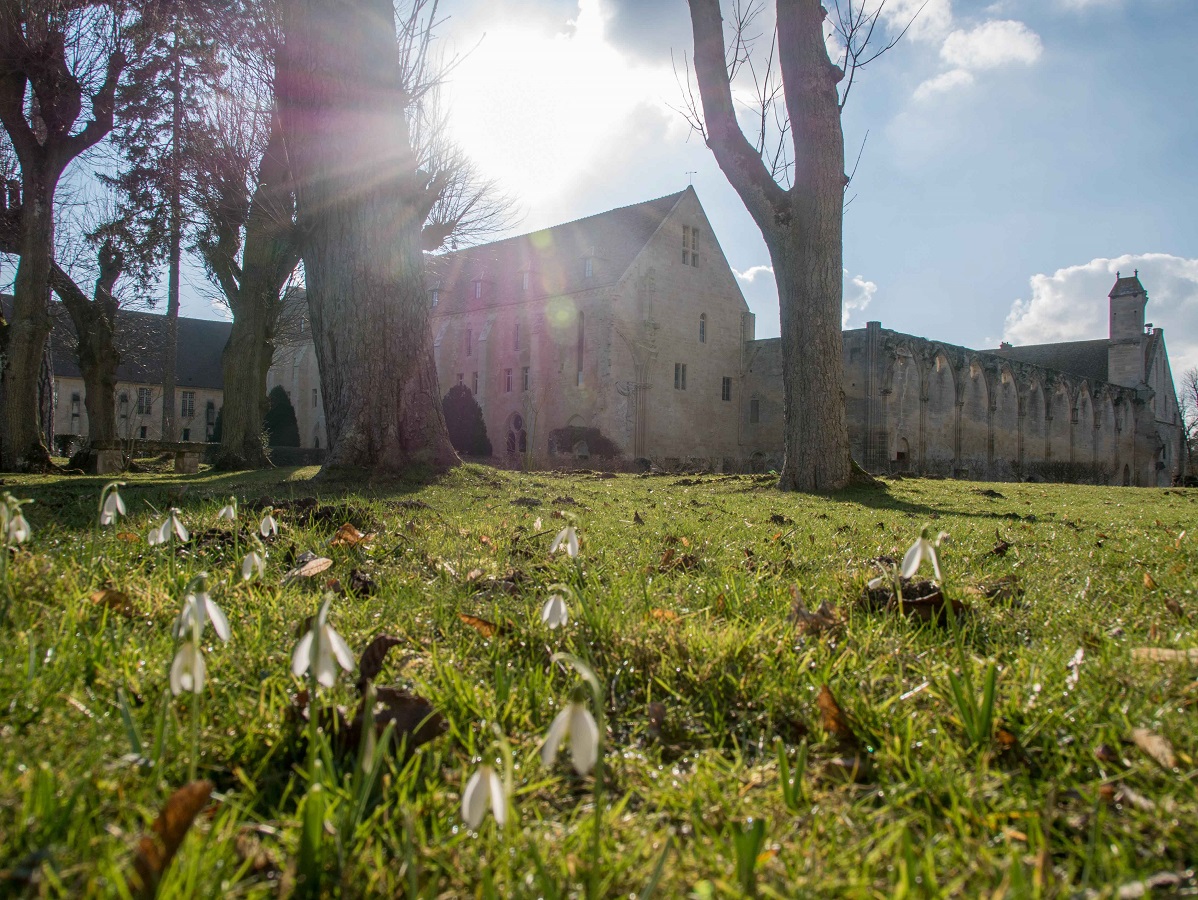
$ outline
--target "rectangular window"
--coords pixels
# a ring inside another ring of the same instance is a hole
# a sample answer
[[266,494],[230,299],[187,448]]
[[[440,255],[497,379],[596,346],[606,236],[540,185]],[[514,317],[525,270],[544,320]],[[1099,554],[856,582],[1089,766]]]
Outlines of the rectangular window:
[[751,424],[756,424],[760,422],[760,404],[759,399],[753,398],[750,402],[749,420]]
[[456,380],[458,386],[462,386],[464,383],[464,373],[457,373]]
[[141,426],[139,429],[139,438],[143,440],[147,438],[147,426]]
[[706,329],[707,319],[706,314],[701,314],[699,324],[699,339],[700,343],[706,343]]
[[530,390],[530,368],[526,366],[522,368],[522,390],[526,392]]
[[504,388],[505,392],[512,392],[513,386],[513,373],[511,368],[504,369]]
[[78,415],[80,410],[81,396],[78,392],[71,394],[71,415]]
[[129,396],[127,392],[122,392],[119,396],[118,404],[120,417],[124,419],[128,417],[129,409]]
[[477,371],[472,373],[472,377],[471,388],[472,394],[477,395],[479,387],[479,374]]
[[183,428],[181,435],[181,440],[185,442],[190,441],[190,428]]
[[685,225],[682,227],[682,263],[689,266],[690,260],[690,227]]
[[514,351],[520,351],[520,327],[519,323],[514,324],[513,341]]
[[590,279],[593,275],[593,259],[589,257],[585,259],[584,266],[584,277]]
[[181,416],[186,419],[193,418],[195,414],[195,391],[183,391],[181,394]]
[[472,282],[472,295],[474,299],[480,299],[482,294],[482,280],[476,280]]
[[731,400],[732,388],[732,378],[727,376],[722,378],[722,388],[721,395],[722,401],[726,402]]
[[139,387],[138,390],[137,413],[140,415],[147,415],[151,413],[152,409],[152,403],[151,388]]
[[467,328],[465,332],[465,355],[468,357],[472,356],[472,329]]
[[312,402],[312,407],[316,408],[318,404],[318,390],[314,387],[311,392]]
[[674,374],[674,388],[677,390],[686,390],[686,364],[676,363]]
[[526,271],[522,273],[521,280],[521,289],[524,291],[528,291],[530,286],[530,272]]
[[690,233],[690,265],[697,268],[699,264],[699,229],[695,228],[691,228]]

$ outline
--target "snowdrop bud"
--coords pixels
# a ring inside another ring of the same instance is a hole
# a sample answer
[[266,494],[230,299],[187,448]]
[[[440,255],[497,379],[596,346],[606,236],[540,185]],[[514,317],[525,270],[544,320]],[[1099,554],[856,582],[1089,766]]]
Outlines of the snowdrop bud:
[[261,554],[256,551],[252,551],[243,558],[241,570],[243,581],[248,581],[255,577],[261,578],[265,572],[265,561]]
[[564,549],[569,557],[574,558],[578,558],[580,551],[579,542],[576,530],[573,526],[567,526],[560,531],[556,536],[551,546],[550,551],[551,554],[555,553],[560,549]]
[[262,537],[265,538],[277,535],[278,528],[277,523],[272,514],[268,511],[260,522],[259,531]]
[[559,594],[552,594],[544,604],[541,614],[542,621],[551,629],[566,625],[568,621],[568,609],[564,597]]

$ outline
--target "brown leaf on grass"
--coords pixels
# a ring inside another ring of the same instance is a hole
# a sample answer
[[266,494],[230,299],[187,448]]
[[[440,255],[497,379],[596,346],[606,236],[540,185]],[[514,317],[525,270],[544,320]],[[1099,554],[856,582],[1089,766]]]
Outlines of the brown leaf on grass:
[[135,532],[125,531],[116,533],[116,538],[122,542],[133,543],[137,543],[141,541],[141,536]]
[[1015,574],[1008,574],[993,580],[979,583],[975,586],[966,588],[966,592],[989,599],[998,600],[1010,600],[1022,594],[1023,590]]
[[334,564],[331,559],[323,557],[315,557],[288,571],[282,578],[284,584],[302,578],[311,578],[329,569]]
[[644,519],[640,516],[639,511],[634,511],[633,523],[637,525],[645,525]]
[[833,736],[844,746],[855,748],[859,742],[849,717],[842,709],[827,685],[823,684],[817,697],[817,704],[821,713],[821,720],[824,730]]
[[1181,604],[1174,597],[1164,597],[1163,602],[1167,609],[1180,620],[1185,620],[1188,618]]
[[330,546],[354,546],[372,541],[376,536],[374,532],[364,534],[352,524],[347,522],[341,525],[330,542]]
[[390,649],[402,643],[402,639],[383,633],[374,637],[361,654],[359,665],[360,680],[375,680],[381,671],[388,653]]
[[[426,699],[397,688],[383,686],[375,688],[375,699],[372,718],[377,737],[381,737],[388,724],[393,724],[392,740],[396,747],[405,742],[409,753],[417,747],[434,739],[446,731],[448,727],[444,719]],[[366,713],[364,697],[357,710],[349,729],[345,749],[356,752],[361,736]]]
[[484,637],[489,638],[510,633],[513,629],[510,624],[492,622],[486,619],[466,613],[459,613],[459,619]]
[[799,632],[816,636],[826,633],[838,632],[845,623],[836,615],[836,611],[824,600],[815,612],[808,612],[797,586],[791,586],[793,602],[790,619]]
[[1143,811],[1154,811],[1157,807],[1155,802],[1124,784],[1117,784],[1107,783],[1100,786],[1099,791],[1100,796],[1108,803],[1114,806],[1123,805],[1130,806]]
[[681,620],[677,613],[667,609],[659,608],[654,608],[650,610],[650,617],[657,621],[668,623],[677,623]]
[[196,816],[206,806],[214,786],[212,782],[201,779],[178,789],[170,796],[153,824],[151,834],[143,835],[139,841],[133,860],[135,886],[140,897],[151,898],[156,895],[159,883],[182,843]]
[[1144,587],[1148,590],[1154,590],[1157,588],[1157,584],[1150,572],[1146,571],[1143,574],[1143,581]]
[[1131,741],[1142,751],[1153,759],[1164,768],[1171,771],[1177,767],[1177,760],[1171,743],[1165,738],[1147,729],[1138,728],[1131,731]]
[[89,600],[94,604],[105,607],[127,618],[136,618],[138,614],[127,593],[113,588],[105,588],[92,593]]
[[1167,648],[1145,647],[1147,648],[1133,648],[1131,652],[1132,659],[1162,662],[1186,662],[1198,665],[1198,648],[1183,650]]

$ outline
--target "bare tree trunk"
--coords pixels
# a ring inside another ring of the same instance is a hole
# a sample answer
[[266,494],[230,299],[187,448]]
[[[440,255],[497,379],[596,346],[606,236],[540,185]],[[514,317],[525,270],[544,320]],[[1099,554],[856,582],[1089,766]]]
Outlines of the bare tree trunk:
[[282,19],[286,45],[279,59],[277,89],[288,153],[296,186],[298,217],[312,328],[320,370],[330,450],[325,469],[360,466],[391,473],[419,465],[442,471],[458,463],[447,432],[440,403],[422,269],[421,228],[432,202],[427,177],[418,172],[403,111],[409,100],[401,91],[392,0],[286,0]]
[[171,177],[169,211],[167,332],[163,357],[162,440],[173,441],[177,438],[176,415],[177,344],[180,291],[182,228],[181,169],[182,113],[181,59],[179,52],[179,26],[177,21],[174,33],[174,57],[171,86],[172,96]]
[[281,131],[276,121],[259,167],[256,187],[246,219],[240,280],[235,279],[229,260],[210,256],[210,264],[218,274],[234,316],[230,336],[222,358],[224,382],[220,468],[255,468],[270,465],[260,441],[267,402],[266,380],[275,349],[275,335],[281,304],[281,291],[298,263],[294,223],[294,202]]
[[794,180],[789,190],[778,185],[756,149],[745,138],[736,119],[726,62],[723,27],[718,0],[689,0],[695,44],[695,70],[699,85],[708,146],[759,227],[769,250],[779,294],[785,399],[785,456],[779,488],[811,492],[834,490],[848,485],[851,465],[843,386],[842,333],[842,219],[845,176],[838,84],[844,73],[829,60],[823,37],[824,10],[819,0],[777,0],[778,58],[794,149]]

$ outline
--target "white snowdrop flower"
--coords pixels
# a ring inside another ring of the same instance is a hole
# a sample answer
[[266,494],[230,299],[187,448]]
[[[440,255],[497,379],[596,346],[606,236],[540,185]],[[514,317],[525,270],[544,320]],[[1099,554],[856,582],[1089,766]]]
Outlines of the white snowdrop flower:
[[564,597],[560,594],[552,594],[544,604],[541,614],[542,621],[551,629],[566,625],[568,621],[568,609]]
[[112,482],[105,486],[102,492],[99,521],[101,526],[107,526],[115,524],[119,515],[126,515],[126,508],[118,489],[126,483],[123,482]]
[[551,546],[550,551],[551,554],[555,553],[560,549],[565,549],[569,557],[574,558],[578,558],[580,551],[578,537],[575,528],[571,525],[564,528],[557,534]]
[[156,526],[150,529],[147,536],[147,543],[152,546],[160,545],[166,542],[170,534],[169,525],[169,520],[163,522],[161,526]]
[[248,581],[255,577],[261,578],[265,573],[265,561],[262,555],[256,551],[250,551],[244,558],[242,563],[241,570],[243,581]]
[[300,640],[293,651],[292,672],[297,678],[312,669],[318,683],[330,688],[334,685],[337,673],[335,662],[347,671],[352,671],[355,665],[352,653],[344,640],[327,622],[331,598],[325,599],[311,628]]
[[259,527],[259,531],[262,537],[265,538],[277,535],[278,528],[277,523],[270,511],[268,511],[261,521]]
[[507,794],[502,780],[490,765],[481,765],[468,780],[462,795],[461,811],[463,819],[471,829],[477,829],[481,824],[489,807],[493,813],[497,823],[502,827],[506,822],[507,812]]
[[222,507],[218,512],[218,518],[231,521],[235,521],[237,517],[237,509],[236,498],[230,498],[230,503]]
[[598,759],[599,734],[597,725],[591,713],[580,700],[574,700],[556,716],[551,725],[541,750],[542,763],[546,766],[553,766],[560,745],[568,736],[573,767],[581,775],[585,775],[592,769]]
[[939,565],[937,549],[942,539],[948,536],[946,532],[941,532],[934,541],[928,538],[928,530],[925,526],[918,538],[907,550],[902,561],[901,574],[902,578],[910,578],[914,576],[925,559],[931,562],[936,580],[942,580],[942,573]]
[[533,531],[540,531],[543,525],[542,519],[538,516],[533,523]]
[[179,517],[180,510],[176,508],[171,508],[169,512],[168,523],[180,541],[186,543],[189,539],[189,533]]
[[172,692],[176,696],[185,691],[198,694],[202,692],[206,673],[206,663],[197,642],[189,640],[180,646],[173,661],[170,673],[170,685]]
[[7,525],[6,534],[7,540],[10,545],[15,545],[23,543],[30,537],[31,531],[29,524],[18,507],[15,512],[11,517]]
[[192,580],[184,597],[184,606],[176,621],[174,630],[176,638],[190,632],[197,644],[207,622],[211,621],[214,629],[220,638],[227,643],[231,634],[229,623],[221,608],[211,599],[207,589],[207,573],[202,573]]

